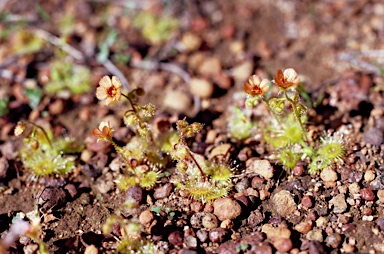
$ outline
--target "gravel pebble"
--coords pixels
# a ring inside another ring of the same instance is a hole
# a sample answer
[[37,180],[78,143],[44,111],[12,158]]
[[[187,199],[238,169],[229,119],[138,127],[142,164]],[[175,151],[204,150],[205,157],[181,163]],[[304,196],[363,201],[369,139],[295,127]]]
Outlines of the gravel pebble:
[[215,228],[217,229],[212,229],[209,233],[209,239],[214,243],[219,243],[223,242],[226,238],[228,234],[228,231],[226,229],[222,228]]
[[366,131],[363,137],[363,141],[366,143],[371,144],[377,146],[381,146],[379,145],[383,144],[384,136],[383,138],[383,133],[380,129],[376,128],[370,128],[370,129]]
[[325,182],[333,182],[337,180],[338,179],[337,174],[333,169],[329,168],[325,168],[325,169],[321,171],[320,175],[321,179]]
[[217,250],[217,253],[230,254],[235,254],[239,253],[237,251],[236,244],[232,241],[228,241],[226,242],[221,244]]
[[146,210],[142,212],[139,217],[139,222],[144,226],[148,225],[153,221],[154,217],[151,211],[147,210]]
[[364,188],[360,190],[361,197],[365,200],[368,201],[373,201],[375,199],[375,195],[372,190],[371,188]]
[[291,231],[287,228],[277,227],[275,227],[270,224],[264,224],[261,231],[266,234],[268,239],[275,239],[280,238],[289,239],[291,235]]
[[294,199],[292,195],[289,191],[285,190],[281,190],[281,191],[275,194],[272,198],[272,203],[275,210],[280,216],[285,217],[286,217],[292,214],[296,209],[296,205]]
[[205,76],[216,75],[220,73],[222,69],[221,63],[219,58],[213,57],[206,57],[199,66],[198,68],[198,72],[202,75]]
[[353,183],[348,186],[349,191],[353,196],[353,194],[357,194],[360,193],[360,188],[359,184],[355,182],[356,183]]
[[313,206],[312,198],[309,196],[304,196],[301,201],[301,202],[304,207],[309,208]]
[[273,245],[276,249],[278,251],[283,252],[287,252],[291,250],[292,248],[292,241],[289,239],[279,238],[274,241],[273,240]]
[[214,90],[214,88],[213,84],[209,81],[205,79],[197,78],[192,78],[189,84],[189,87],[192,94],[198,96],[202,98],[210,98]]
[[217,218],[214,214],[208,213],[207,214],[206,213],[202,219],[202,226],[207,229],[212,229],[218,227],[218,220]]
[[66,194],[64,190],[60,188],[51,187],[47,187],[41,191],[37,194],[37,202],[40,207],[41,207],[42,211],[47,211],[53,207],[58,208],[66,202]]
[[138,203],[140,203],[142,201],[143,197],[143,191],[141,187],[137,186],[133,186],[129,187],[126,193],[126,200],[133,200]]
[[174,231],[170,233],[168,237],[168,240],[172,245],[177,246],[182,246],[184,241],[183,240],[183,233],[179,231]]
[[338,194],[329,201],[329,204],[334,206],[333,211],[335,213],[343,213],[347,208],[347,203],[346,203],[344,194]]
[[230,198],[219,198],[213,203],[214,209],[214,213],[219,219],[219,220],[223,221],[227,219],[234,219],[240,215],[242,210],[240,205],[234,200]]
[[186,235],[188,236],[185,236],[184,242],[187,247],[192,248],[196,248],[197,246],[197,238],[190,235]]
[[269,179],[273,177],[274,173],[274,169],[273,167],[268,160],[253,160],[249,166],[246,170],[246,173],[249,174],[253,174],[255,173],[265,178],[265,179]]
[[384,203],[384,190],[378,190],[377,194],[378,200],[379,198],[380,203]]
[[162,186],[156,189],[153,195],[154,198],[157,199],[162,199],[169,196],[172,190],[172,185],[171,183],[167,183]]
[[303,221],[298,224],[294,227],[295,230],[303,234],[307,234],[312,228],[312,221],[310,220],[308,221]]
[[366,182],[370,182],[374,180],[375,178],[375,172],[372,170],[367,170],[364,174],[364,179]]
[[208,231],[206,230],[199,230],[196,232],[196,236],[199,238],[200,242],[205,242],[208,238]]
[[263,222],[265,218],[263,214],[263,213],[258,210],[254,210],[256,211],[252,211],[247,219],[247,222],[249,226],[253,228],[258,225],[262,223]]
[[333,234],[326,237],[325,241],[327,246],[328,246],[335,249],[339,247],[342,241],[342,239],[341,235],[337,233],[333,233]]
[[323,233],[321,229],[314,229],[310,231],[306,234],[306,239],[311,240],[309,241],[314,241],[323,242],[324,238],[323,240]]
[[235,187],[236,191],[240,193],[247,189],[250,185],[250,183],[249,179],[245,177],[246,178],[241,179],[241,181],[236,184]]
[[190,110],[191,100],[190,96],[186,93],[182,91],[174,90],[169,90],[171,89],[167,90],[166,89],[165,95],[163,101],[163,105],[164,107],[176,112],[185,112]]
[[376,225],[381,229],[379,230],[384,231],[384,217],[380,218],[376,220]]

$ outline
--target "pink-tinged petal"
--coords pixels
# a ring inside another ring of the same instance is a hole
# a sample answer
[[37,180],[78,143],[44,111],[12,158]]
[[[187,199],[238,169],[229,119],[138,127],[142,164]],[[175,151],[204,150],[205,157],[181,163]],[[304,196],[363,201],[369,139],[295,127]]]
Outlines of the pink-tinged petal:
[[101,80],[99,81],[99,85],[105,89],[111,86],[112,84],[112,82],[109,76],[105,75],[107,76],[103,76]]
[[121,87],[122,87],[122,86],[121,82],[119,78],[115,76],[112,76],[112,83],[117,89]]
[[107,98],[107,94],[105,89],[102,87],[98,87],[96,90],[96,96],[99,100],[103,100]]

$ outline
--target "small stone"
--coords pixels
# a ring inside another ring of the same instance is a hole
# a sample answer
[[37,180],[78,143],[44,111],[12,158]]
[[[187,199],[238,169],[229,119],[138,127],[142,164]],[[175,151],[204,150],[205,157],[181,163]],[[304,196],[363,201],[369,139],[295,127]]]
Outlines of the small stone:
[[243,82],[249,78],[252,74],[254,67],[254,65],[252,61],[245,61],[239,65],[235,66],[232,71],[232,75],[236,83],[237,82]]
[[329,201],[329,204],[334,206],[333,211],[335,213],[343,213],[347,208],[347,203],[346,203],[344,194],[338,194]]
[[305,196],[303,197],[301,202],[304,207],[308,208],[312,207],[313,203],[311,197],[309,196]]
[[348,179],[349,182],[351,183],[356,182],[360,182],[363,178],[363,172],[357,171],[352,171],[349,176]]
[[206,99],[211,97],[213,93],[214,89],[214,88],[213,84],[209,81],[205,79],[197,78],[192,78],[189,84],[189,87],[192,94],[200,97]]
[[231,219],[230,220],[234,219],[240,215],[242,210],[240,205],[234,200],[230,198],[220,198],[216,200],[215,200],[213,204],[214,208],[214,213],[218,218],[219,220],[223,221],[227,219]]
[[321,171],[320,175],[321,179],[325,182],[334,182],[338,179],[337,174],[335,171],[330,168],[325,168],[325,169]]
[[143,191],[141,187],[137,186],[133,186],[129,187],[126,193],[126,200],[133,200],[138,203],[140,203],[142,201],[143,197]]
[[321,229],[314,229],[310,231],[306,234],[306,239],[312,241],[314,241],[323,242],[324,238],[323,240],[323,233]]
[[256,211],[252,211],[247,219],[247,222],[250,227],[255,228],[255,227],[263,222],[265,218],[263,214],[263,213],[258,210],[254,210]]
[[234,224],[232,220],[227,220],[229,219],[222,221],[222,224],[221,222],[220,227],[226,229],[230,229],[232,228]]
[[157,199],[161,199],[165,198],[169,196],[172,190],[172,185],[171,183],[167,183],[162,186],[156,189],[153,195],[154,198]]
[[188,190],[180,190],[179,193],[180,196],[184,198],[185,198],[189,197],[190,193]]
[[199,230],[196,232],[196,236],[199,238],[200,242],[205,242],[208,238],[208,231],[204,230]]
[[208,213],[212,213],[214,211],[214,207],[212,203],[207,203],[206,205],[205,203],[204,210],[203,211]]
[[48,109],[48,110],[51,116],[52,115],[57,115],[61,114],[64,108],[64,105],[63,100],[59,99],[58,99],[53,102],[54,103],[49,104]]
[[264,185],[265,179],[258,176],[256,176],[252,178],[251,184],[252,188],[257,189],[262,189],[262,188]]
[[325,226],[328,222],[328,219],[325,217],[319,217],[316,221],[316,225],[317,227],[321,227]]
[[0,179],[2,179],[6,177],[9,164],[8,165],[8,161],[5,157],[1,157],[0,160]]
[[261,231],[267,235],[267,239],[275,239],[280,238],[289,239],[291,235],[291,231],[287,228],[277,227],[275,227],[270,224],[264,224]]
[[220,59],[215,57],[206,57],[202,62],[198,68],[198,71],[201,75],[206,76],[210,76],[219,74],[222,70]]
[[186,235],[188,236],[185,236],[184,242],[187,247],[192,248],[196,248],[197,246],[197,238],[190,235]]
[[235,254],[239,253],[237,251],[236,244],[232,241],[228,241],[226,242],[221,244],[217,250],[217,253],[230,254]]
[[72,198],[74,198],[77,194],[78,192],[76,186],[73,184],[67,184],[64,188],[70,196]]
[[356,248],[352,245],[347,243],[344,243],[342,249],[342,251],[346,253],[350,253],[354,252],[354,248]]
[[142,212],[139,217],[139,221],[143,226],[148,225],[153,221],[154,217],[151,211],[147,210],[146,210]]
[[339,247],[342,241],[342,239],[341,235],[337,233],[333,233],[333,234],[326,237],[325,241],[327,246],[331,247],[331,248],[335,249]]
[[204,228],[208,229],[212,229],[218,227],[218,221],[217,217],[214,214],[208,213],[207,214],[206,213],[202,219],[202,224]]
[[264,201],[262,200],[264,200],[270,196],[270,192],[269,192],[266,190],[263,189],[259,191],[259,194],[260,200]]
[[376,225],[381,229],[379,230],[384,231],[384,217],[380,218],[376,220]]
[[[248,206],[249,203],[247,197],[242,193],[236,193],[234,196],[235,199],[241,204],[245,206]],[[256,192],[258,192],[252,189],[250,189]],[[249,190],[248,188],[247,190]]]
[[185,32],[180,39],[181,44],[184,46],[184,50],[188,52],[197,50],[200,46],[202,42],[201,38],[194,33],[190,32]]
[[312,221],[310,220],[308,221],[303,221],[298,224],[294,227],[295,230],[303,234],[307,234],[312,228]]
[[194,228],[201,228],[202,226],[202,221],[203,217],[208,213],[202,212],[197,212],[193,214],[190,219],[190,223],[193,229]]
[[81,160],[86,163],[90,161],[93,155],[93,152],[87,149],[84,149],[81,154],[80,157]]
[[292,241],[289,239],[279,238],[273,241],[273,245],[276,249],[278,251],[283,252],[287,252],[291,250],[293,246],[292,245]]
[[214,243],[220,243],[224,241],[228,234],[228,231],[226,229],[222,228],[215,228],[217,229],[212,229],[209,233],[209,239]]
[[360,190],[361,197],[365,200],[368,201],[373,201],[375,199],[375,195],[372,190],[371,188],[364,188]]
[[121,159],[119,158],[121,157],[117,157],[113,159],[109,165],[109,167],[112,171],[116,172],[119,171],[122,166],[123,163]]
[[249,174],[255,173],[265,178],[266,179],[270,179],[273,177],[274,173],[274,169],[273,167],[268,160],[253,160],[252,162],[246,170],[246,173]]
[[190,206],[191,207],[191,211],[195,213],[197,212],[201,212],[203,210],[204,206],[201,202],[197,201],[193,201]]
[[236,189],[238,193],[244,192],[244,190],[246,190],[250,185],[249,179],[247,178],[243,178],[242,180],[235,185],[235,189]]
[[382,203],[383,205],[384,201],[384,190],[378,190],[377,195],[378,198],[381,204]]
[[304,168],[302,164],[296,164],[293,169],[293,172],[294,176],[301,176],[304,172]]
[[101,194],[105,194],[112,190],[114,187],[114,182],[112,181],[101,181],[99,182],[98,182],[96,186],[97,186],[97,188]]
[[375,178],[375,174],[373,170],[367,170],[364,175],[364,179],[366,182],[370,182],[374,180]]
[[262,243],[254,248],[253,253],[262,254],[270,254],[274,253],[271,246],[266,242],[262,242]]
[[215,147],[211,150],[209,155],[208,158],[209,160],[218,159],[224,159],[224,156],[227,155],[232,147],[232,145],[230,144],[224,143],[226,144],[221,144]]
[[183,233],[179,231],[174,231],[170,233],[168,237],[168,240],[172,245],[177,246],[182,246],[184,241],[183,240]]
[[285,190],[281,190],[281,191],[275,194],[272,198],[272,203],[275,210],[280,216],[285,217],[290,216],[295,210],[296,212],[296,205],[294,199],[292,195],[289,191]]
[[383,133],[380,129],[376,128],[371,128],[367,131],[366,131],[363,137],[363,141],[366,143],[371,144],[377,146],[379,146],[384,143],[383,142],[384,138]]
[[358,183],[356,182],[353,183],[348,186],[349,191],[352,195],[360,193],[360,187]]
[[168,89],[170,90],[166,90],[165,95],[163,101],[163,105],[164,107],[176,112],[185,112],[190,109],[191,102],[191,98],[189,95],[182,91],[176,90],[172,90]]
[[370,184],[370,187],[374,190],[384,189],[384,174],[380,174],[382,175],[378,175]]
[[48,187],[40,191],[37,195],[37,202],[40,207],[41,207],[42,211],[47,211],[52,208],[58,208],[63,205],[66,201],[66,194],[64,190],[60,188],[52,187]]
[[98,252],[98,250],[96,246],[92,244],[93,245],[88,245],[85,250],[84,253],[85,254],[97,254]]

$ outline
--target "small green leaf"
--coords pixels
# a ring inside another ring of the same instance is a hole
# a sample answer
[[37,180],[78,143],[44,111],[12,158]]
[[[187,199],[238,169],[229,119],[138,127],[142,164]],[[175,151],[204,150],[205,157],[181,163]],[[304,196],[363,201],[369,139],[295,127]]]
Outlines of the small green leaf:
[[151,210],[152,212],[159,213],[161,212],[161,208],[159,207],[153,207]]
[[43,92],[41,88],[37,88],[33,89],[26,89],[24,92],[24,94],[28,97],[29,101],[29,105],[32,109],[36,109],[38,106],[40,102],[43,95]]
[[8,107],[8,103],[9,99],[7,98],[3,99],[0,99],[0,117],[5,115],[8,114],[9,110]]

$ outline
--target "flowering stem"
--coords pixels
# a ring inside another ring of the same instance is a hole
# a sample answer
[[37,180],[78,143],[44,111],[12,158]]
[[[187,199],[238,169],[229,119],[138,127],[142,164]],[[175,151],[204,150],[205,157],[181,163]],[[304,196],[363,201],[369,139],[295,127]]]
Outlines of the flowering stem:
[[288,96],[285,89],[284,92],[285,99],[291,104],[291,105],[293,109],[295,116],[299,123],[304,138],[307,143],[309,142],[309,140],[306,134],[306,131],[302,122],[300,118],[299,112],[298,111],[296,107],[296,103],[288,97]]
[[278,117],[272,108],[270,107],[269,100],[263,97],[262,96],[262,100],[266,103],[269,110],[276,121],[281,127],[282,125]]
[[122,158],[127,165],[126,169],[127,167],[129,170],[130,171],[135,174],[134,168],[133,170],[129,165],[130,164],[126,158],[123,153],[123,148],[122,148],[115,143],[112,139],[108,139],[114,147],[117,152]]
[[52,148],[53,148],[51,141],[48,136],[46,130],[45,132],[44,128],[32,122],[26,122],[32,125],[36,128],[37,128],[43,132],[43,134],[48,142],[51,149]]
[[126,98],[129,102],[132,108],[132,109],[135,113],[136,114],[137,114],[136,107],[135,109],[134,104],[131,99],[132,98],[128,98],[130,97],[122,93],[121,95]]
[[198,168],[200,172],[202,179],[203,183],[204,182],[206,181],[206,177],[202,169],[198,163],[197,161],[189,150],[188,148],[187,150],[190,157],[191,157],[195,164]]

